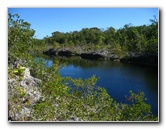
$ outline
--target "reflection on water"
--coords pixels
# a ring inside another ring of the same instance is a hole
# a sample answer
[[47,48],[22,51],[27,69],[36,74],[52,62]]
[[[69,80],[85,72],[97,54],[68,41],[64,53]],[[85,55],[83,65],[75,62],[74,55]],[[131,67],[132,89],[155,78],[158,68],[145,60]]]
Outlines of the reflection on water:
[[143,91],[145,94],[146,99],[147,97],[147,103],[151,104],[153,113],[157,114],[158,110],[158,73],[155,67],[146,67],[128,64],[119,62],[115,62],[106,60],[90,60],[82,59],[79,57],[73,57],[69,58],[61,57],[55,57],[53,58],[47,59],[48,63],[48,67],[49,67],[57,60],[59,60],[60,64],[66,64],[66,66],[61,69],[60,73],[63,77],[67,76],[71,76],[73,78],[80,78],[85,79],[90,77],[94,75],[99,78],[97,85],[105,88],[112,98],[113,98],[118,102],[127,103],[126,97],[124,96],[129,96],[129,90],[136,92],[134,93],[138,93],[138,91]]

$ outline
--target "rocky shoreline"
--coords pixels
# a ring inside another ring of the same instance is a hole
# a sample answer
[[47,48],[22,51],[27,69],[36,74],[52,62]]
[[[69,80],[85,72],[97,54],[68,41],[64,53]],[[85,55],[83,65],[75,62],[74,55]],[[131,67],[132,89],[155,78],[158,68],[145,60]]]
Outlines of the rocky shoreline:
[[[34,116],[33,115],[33,110],[34,112],[33,106],[40,102],[41,102],[45,101],[45,97],[43,96],[40,88],[42,80],[39,79],[32,76],[30,72],[30,68],[22,67],[17,64],[22,63],[26,61],[14,61],[12,65],[13,72],[15,72],[15,69],[24,69],[22,74],[20,73],[13,76],[9,76],[8,79],[8,120],[11,121],[32,121]],[[91,52],[75,53],[69,50],[65,50],[55,51],[54,49],[50,49],[42,53],[51,56],[63,56],[67,57],[74,56],[80,56],[81,58],[93,60],[100,59],[105,59],[109,60],[125,62],[139,64],[139,65],[158,66],[158,57],[157,55],[148,53],[144,54],[130,53],[130,56],[127,58],[121,57],[113,53],[110,53],[106,51],[95,52]],[[80,121],[82,120],[78,118],[73,116],[70,116],[68,120],[69,121]]]
[[[33,121],[34,119],[36,120],[35,116],[33,115],[34,109],[33,107],[37,104],[40,103],[44,102],[46,99],[46,97],[42,94],[41,87],[42,80],[39,79],[32,76],[31,75],[29,68],[23,67],[20,68],[25,70],[24,71],[22,75],[20,76],[15,75],[15,76],[11,78],[10,76],[8,79],[8,121],[18,121],[16,122],[23,121]],[[75,116],[71,115],[66,121],[81,121],[81,119]],[[58,107],[59,107],[57,103],[56,102],[52,103],[54,104]],[[52,119],[56,121],[57,121],[57,118]],[[40,119],[37,119],[37,121],[40,121]],[[48,121],[50,120],[45,120]]]
[[135,52],[125,53],[121,56],[118,55],[112,52],[109,52],[105,50],[99,51],[83,52],[73,52],[72,50],[68,49],[62,49],[56,50],[53,48],[51,48],[47,50],[42,53],[51,57],[56,56],[63,56],[67,57],[76,56],[80,56],[81,58],[93,60],[104,59],[120,62],[124,62],[136,64],[143,65],[154,66],[158,66],[158,54],[148,53],[137,53]]
[[[13,78],[9,78],[8,81],[8,120],[11,121],[24,121],[31,120],[33,116],[32,115],[31,113],[33,109],[32,110],[33,105],[35,105],[42,97],[42,95],[40,91],[40,86],[41,80],[33,77],[30,74],[30,72],[28,68],[23,67],[24,69],[24,73],[22,78],[21,80],[20,76],[16,76]],[[43,96],[43,100],[44,102],[44,98]]]

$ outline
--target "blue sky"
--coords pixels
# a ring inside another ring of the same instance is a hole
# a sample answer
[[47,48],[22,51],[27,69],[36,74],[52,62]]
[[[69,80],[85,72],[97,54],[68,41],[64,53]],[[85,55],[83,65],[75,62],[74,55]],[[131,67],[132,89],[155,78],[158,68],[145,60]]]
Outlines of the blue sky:
[[158,18],[158,8],[10,8],[9,7],[8,12],[14,14],[18,13],[21,17],[21,18],[30,23],[31,23],[31,28],[35,30],[35,37],[41,39],[45,37],[46,35],[51,36],[52,32],[58,31],[62,32],[79,31],[83,28],[97,27],[100,28],[107,29],[107,27],[111,27],[111,26],[117,29],[121,28],[126,24],[132,23],[133,26],[146,25],[147,25],[151,24],[149,20],[154,18],[153,15],[154,15]]

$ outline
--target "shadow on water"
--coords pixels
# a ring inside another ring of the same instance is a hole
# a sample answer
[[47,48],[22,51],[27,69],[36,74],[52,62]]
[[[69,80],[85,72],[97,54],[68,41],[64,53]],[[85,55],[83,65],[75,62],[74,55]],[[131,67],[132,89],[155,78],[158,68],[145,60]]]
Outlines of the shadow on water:
[[158,71],[153,67],[141,66],[130,64],[118,62],[115,62],[107,60],[89,60],[83,59],[79,57],[69,57],[71,58],[63,57],[56,57],[52,58],[46,57],[41,57],[48,61],[48,67],[52,66],[57,59],[61,64],[67,64],[60,71],[61,77],[70,76],[73,78],[80,78],[85,79],[90,77],[94,75],[99,78],[97,85],[98,85],[105,88],[112,98],[114,98],[117,102],[128,103],[126,97],[129,96],[129,90],[131,90],[136,93],[140,92],[138,91],[143,91],[145,94],[146,99],[147,97],[147,103],[149,103],[150,104],[152,108],[152,112],[157,115],[158,113]]

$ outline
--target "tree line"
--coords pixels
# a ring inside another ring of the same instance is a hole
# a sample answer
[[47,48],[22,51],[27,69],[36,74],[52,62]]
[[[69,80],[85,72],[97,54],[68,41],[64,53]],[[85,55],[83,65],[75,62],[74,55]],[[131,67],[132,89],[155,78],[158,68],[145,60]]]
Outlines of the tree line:
[[116,29],[113,27],[108,27],[106,30],[97,28],[98,27],[87,28],[83,28],[83,29],[79,31],[75,31],[67,32],[66,33],[57,31],[53,32],[51,36],[50,37],[46,36],[42,40],[36,39],[37,45],[41,46],[44,45],[50,46],[54,46],[55,48],[60,45],[67,46],[98,46],[100,50],[100,48],[106,46],[106,49],[110,51],[119,51],[128,52],[149,53],[153,53],[157,54],[158,52],[158,22],[155,16],[154,15],[154,19],[150,19],[151,24],[150,25],[132,26],[132,24],[125,24],[122,28],[118,29]]

